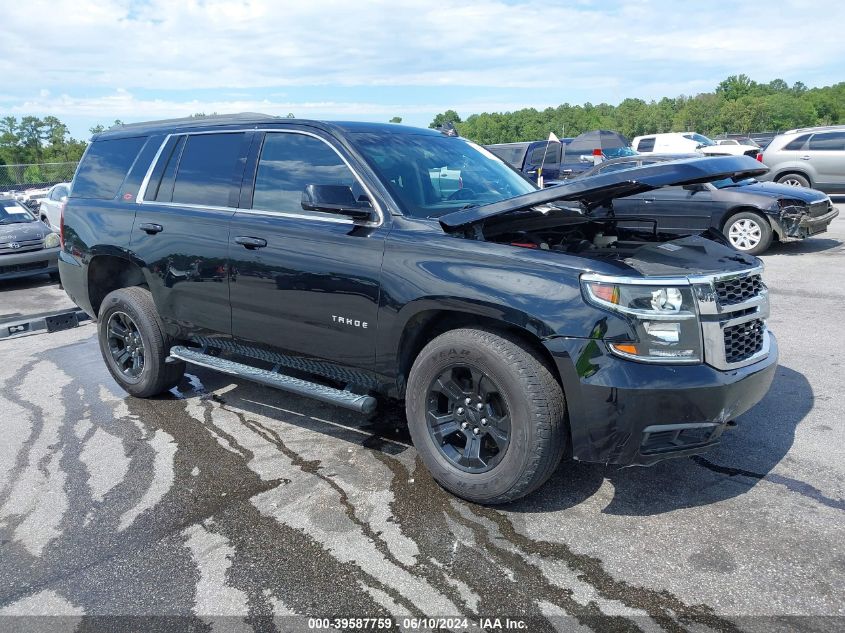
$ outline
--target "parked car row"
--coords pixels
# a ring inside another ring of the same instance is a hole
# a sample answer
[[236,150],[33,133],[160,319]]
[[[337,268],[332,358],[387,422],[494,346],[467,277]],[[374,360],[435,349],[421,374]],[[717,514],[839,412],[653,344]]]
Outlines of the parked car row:
[[654,153],[659,154],[679,154],[697,152],[703,155],[745,155],[761,160],[762,156],[759,146],[755,144],[751,145],[741,144],[737,142],[716,142],[705,136],[694,132],[662,133],[635,137],[632,142],[632,149],[639,153],[644,154]]
[[[620,220],[620,225],[631,228],[643,225],[644,221],[654,221],[658,232],[673,235],[698,233],[715,228],[725,235],[732,246],[740,251],[756,255],[765,252],[775,239],[805,238],[825,231],[838,213],[827,195],[819,191],[769,182],[759,182],[753,178],[734,179],[727,178],[682,186],[671,186],[617,199],[613,204],[613,211]],[[695,158],[695,154],[682,156],[672,155],[645,154],[636,156],[605,161],[583,174],[584,178],[675,160]]]
[[38,217],[27,205],[12,196],[0,195],[0,280],[44,274],[48,274],[55,280],[59,280],[57,263],[60,241],[60,235]]

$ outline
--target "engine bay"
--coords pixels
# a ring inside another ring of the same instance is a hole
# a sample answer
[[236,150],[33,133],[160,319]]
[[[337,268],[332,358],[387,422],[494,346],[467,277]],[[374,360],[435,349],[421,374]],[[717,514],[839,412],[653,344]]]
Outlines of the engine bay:
[[[656,220],[639,216],[616,216],[594,217],[558,211],[513,214],[487,221],[481,229],[483,240],[525,248],[554,251],[583,256],[616,259],[631,256],[642,247],[675,239],[680,236],[658,233]],[[620,227],[619,222],[623,222],[628,226]]]

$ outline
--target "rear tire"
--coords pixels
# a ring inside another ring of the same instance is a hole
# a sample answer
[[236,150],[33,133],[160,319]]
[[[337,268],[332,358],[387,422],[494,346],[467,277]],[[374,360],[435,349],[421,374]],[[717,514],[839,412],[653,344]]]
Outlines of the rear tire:
[[185,371],[185,362],[165,363],[174,342],[165,332],[150,292],[141,287],[130,287],[112,291],[103,300],[98,317],[98,337],[100,349],[108,369],[120,386],[131,395],[143,398],[154,396],[168,390],[178,384]]
[[793,173],[789,173],[781,176],[777,179],[777,183],[793,186],[800,186],[810,188],[811,184],[807,178],[799,174]]
[[772,229],[767,219],[756,213],[748,211],[743,211],[731,216],[724,224],[724,233],[732,247],[739,251],[753,255],[760,255],[770,247],[773,237]]
[[532,492],[546,482],[560,462],[567,440],[564,393],[547,366],[525,345],[506,334],[467,328],[449,331],[432,340],[417,356],[409,376],[406,395],[406,413],[410,433],[418,453],[436,481],[455,495],[477,503],[496,504],[512,501]]

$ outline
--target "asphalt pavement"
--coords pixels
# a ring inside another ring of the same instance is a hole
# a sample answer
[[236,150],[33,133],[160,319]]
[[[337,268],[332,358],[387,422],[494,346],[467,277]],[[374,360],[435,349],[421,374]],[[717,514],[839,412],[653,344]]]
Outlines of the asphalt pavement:
[[[428,475],[409,442],[401,411],[381,412],[372,419],[194,367],[172,393],[151,401],[127,397],[110,378],[98,351],[94,325],[0,342],[0,629],[44,627],[48,630],[320,630],[374,630],[367,621],[334,621],[330,618],[388,618],[404,629],[487,630],[505,630],[831,631],[845,628],[845,330],[839,320],[845,312],[845,217],[838,217],[827,234],[774,247],[764,258],[773,307],[769,326],[779,338],[781,357],[774,385],[762,403],[738,419],[719,447],[704,456],[664,461],[650,468],[627,468],[566,462],[536,494],[508,506],[489,508],[466,503],[441,490]],[[21,310],[7,299],[27,286],[0,286],[0,315]],[[54,287],[35,285],[33,294],[50,296],[36,306],[61,300]],[[456,617],[447,623],[412,619]],[[86,616],[124,616],[119,621]]]

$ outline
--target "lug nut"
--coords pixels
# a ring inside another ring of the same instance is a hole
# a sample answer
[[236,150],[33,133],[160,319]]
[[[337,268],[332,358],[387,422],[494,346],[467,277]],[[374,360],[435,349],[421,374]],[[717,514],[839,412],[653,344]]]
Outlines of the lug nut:
[[483,405],[482,403],[478,403],[476,406],[476,409],[480,411],[481,410],[483,409]]
[[471,400],[470,398],[466,398],[465,400],[465,404],[468,405],[470,404]]
[[482,418],[481,421],[480,421],[483,426],[485,426],[489,423],[488,422],[486,418]]
[[480,431],[477,427],[473,429],[473,433],[476,435],[478,435]]
[[463,429],[466,429],[468,427],[468,423],[467,422],[463,422],[461,425],[462,430]]
[[460,415],[464,413],[464,409],[462,407],[458,407],[456,412]]

